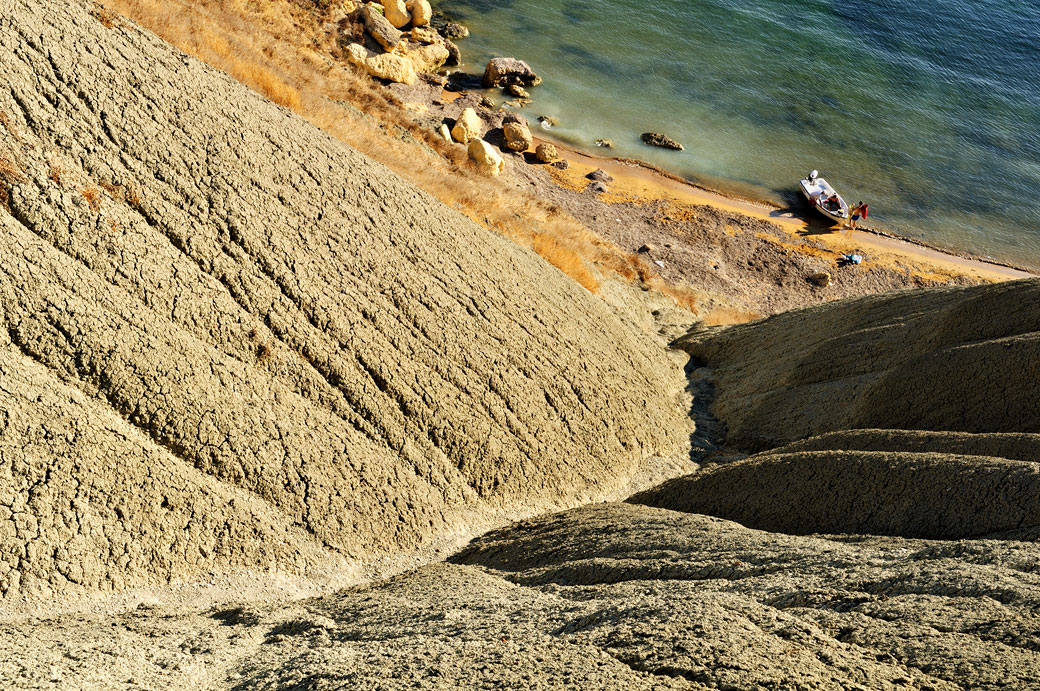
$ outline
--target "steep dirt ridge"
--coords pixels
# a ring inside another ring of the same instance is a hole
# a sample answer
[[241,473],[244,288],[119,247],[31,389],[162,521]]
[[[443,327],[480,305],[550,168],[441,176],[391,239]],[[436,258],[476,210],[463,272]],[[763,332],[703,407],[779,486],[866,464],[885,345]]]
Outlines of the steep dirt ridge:
[[298,118],[124,21],[109,29],[91,15],[89,2],[7,0],[0,16],[0,155],[7,164],[1,182],[10,211],[0,208],[0,387],[9,406],[0,425],[0,503],[4,508],[0,592],[6,595],[147,584],[228,564],[299,569],[322,553],[353,558],[417,547],[432,535],[467,531],[464,521],[486,509],[527,511],[586,500],[620,489],[642,461],[685,451],[690,424],[680,398],[683,374],[658,346],[540,258],[486,231]]
[[1034,384],[1040,377],[1040,280],[1031,279],[978,287],[930,289],[866,297],[781,314],[760,322],[732,328],[697,332],[680,339],[678,344],[712,370],[718,395],[713,411],[728,427],[728,444],[750,451],[760,451],[831,431],[865,428],[974,432],[1040,432],[1040,394]]
[[[842,432],[814,438],[737,462],[715,466],[635,495],[631,501],[661,508],[718,516],[754,528],[794,534],[831,533],[888,535],[940,539],[960,539],[1019,531],[1040,532],[1040,463],[1013,458],[1022,456],[1039,459],[1040,435],[986,435],[980,440],[971,435],[951,435],[885,431],[857,432],[849,441]],[[1007,452],[1012,458],[999,457],[998,452]],[[971,455],[981,450],[991,455]]]

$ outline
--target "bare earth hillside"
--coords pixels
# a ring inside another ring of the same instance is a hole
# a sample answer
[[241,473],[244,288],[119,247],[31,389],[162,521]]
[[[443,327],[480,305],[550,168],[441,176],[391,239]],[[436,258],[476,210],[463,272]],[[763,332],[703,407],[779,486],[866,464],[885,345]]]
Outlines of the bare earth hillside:
[[[892,294],[834,303],[728,329],[695,329],[676,343],[692,357],[666,349],[662,336],[681,323],[611,282],[594,296],[532,253],[482,228],[289,112],[84,0],[0,0],[0,518],[0,688],[29,689],[860,689],[1040,689],[1040,419],[1037,406],[1040,281]],[[728,427],[728,447],[691,475],[657,484],[691,468],[691,445],[713,450]]]
[[434,535],[469,532],[467,522],[493,510],[525,512],[605,495],[620,488],[646,459],[683,453],[688,416],[678,397],[685,382],[662,348],[620,321],[603,303],[534,255],[486,231],[293,115],[124,21],[110,29],[91,15],[89,3],[11,0],[0,17],[3,182],[8,209],[0,209],[0,389],[7,400],[0,430],[0,495],[6,520],[0,564],[0,592],[6,596],[148,584],[224,566],[298,569],[319,554],[355,559],[418,547]]

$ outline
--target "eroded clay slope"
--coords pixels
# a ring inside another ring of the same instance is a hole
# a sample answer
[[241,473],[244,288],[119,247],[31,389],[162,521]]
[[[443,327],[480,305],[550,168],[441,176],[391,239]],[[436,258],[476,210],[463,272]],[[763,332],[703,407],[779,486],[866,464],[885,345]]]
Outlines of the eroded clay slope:
[[750,451],[764,450],[826,432],[862,428],[978,432],[1040,432],[1040,339],[1040,281],[1034,279],[966,288],[930,289],[866,297],[785,313],[748,325],[691,334],[681,340],[682,347],[712,370],[718,395],[714,413],[728,425],[728,443]]
[[[483,510],[568,504],[615,490],[648,458],[680,452],[688,434],[687,416],[677,397],[685,382],[660,348],[621,321],[598,300],[533,254],[488,232],[293,115],[124,21],[109,29],[90,14],[90,2],[6,0],[0,18],[0,150],[5,208],[0,207],[0,323],[6,357],[0,388],[14,390],[23,420],[38,414],[50,424],[77,418],[89,433],[68,449],[51,439],[34,454],[20,454],[27,424],[2,426],[0,503],[20,510],[5,521],[3,552],[32,562],[26,571],[10,558],[0,562],[5,595],[27,588],[26,579],[61,587],[56,557],[29,553],[32,539],[45,551],[64,539],[30,526],[75,522],[80,491],[63,488],[49,500],[30,497],[41,482],[90,483],[92,519],[103,533],[83,587],[117,587],[231,563],[298,568],[315,549],[352,558],[415,547],[434,534],[465,531],[464,519]],[[221,551],[201,542],[159,564],[141,556],[178,541],[190,519],[160,519],[169,483],[222,526],[251,515]],[[18,382],[30,366],[50,407],[40,411]],[[177,481],[133,480],[154,462],[176,475]],[[131,485],[138,494],[135,507],[119,508]],[[233,509],[203,509],[234,495]],[[135,545],[109,548],[114,534]],[[307,535],[298,543],[271,535]]]
[[719,519],[627,504],[601,504],[522,523],[481,537],[450,563],[434,564],[388,580],[282,606],[256,603],[198,612],[143,608],[111,620],[68,617],[0,629],[0,648],[22,651],[0,661],[0,674],[20,688],[51,688],[50,669],[67,682],[93,688],[184,687],[244,689],[432,689],[463,688],[528,689],[706,689],[921,690],[1040,688],[1040,583],[1036,543],[987,541],[934,542],[893,538],[820,538],[768,534]]
[[883,430],[861,430],[816,437],[740,461],[715,466],[635,495],[630,501],[658,507],[725,518],[753,528],[795,534],[828,533],[871,534],[942,539],[957,539],[1018,532],[1025,534],[1040,532],[1040,462],[1018,458],[1039,459],[1040,435],[972,435]]

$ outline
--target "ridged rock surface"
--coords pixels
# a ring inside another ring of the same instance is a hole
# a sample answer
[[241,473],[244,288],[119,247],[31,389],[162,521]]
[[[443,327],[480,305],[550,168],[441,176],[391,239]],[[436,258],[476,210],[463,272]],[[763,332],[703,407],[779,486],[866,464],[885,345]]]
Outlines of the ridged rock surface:
[[728,443],[749,451],[761,451],[804,438],[838,430],[865,428],[975,432],[1040,432],[1040,390],[1032,384],[1040,379],[1040,280],[1032,279],[980,287],[919,290],[847,300],[781,314],[763,321],[727,329],[695,333],[681,339],[680,346],[712,370],[718,395],[714,413],[728,425]]
[[53,688],[49,669],[84,686],[115,688],[314,689],[729,689],[883,690],[1040,689],[1040,580],[1035,543],[983,541],[938,542],[892,538],[795,537],[758,532],[724,520],[627,504],[604,504],[528,521],[484,536],[456,558],[380,582],[282,606],[252,603],[187,613],[170,607],[142,608],[110,620],[85,615],[0,629],[0,647],[22,653],[0,663],[0,674],[19,688]]
[[471,517],[577,503],[618,490],[645,459],[680,452],[688,416],[678,397],[685,380],[660,347],[539,257],[481,228],[302,120],[123,20],[106,29],[84,2],[5,0],[0,18],[0,154],[9,165],[1,181],[10,209],[0,208],[0,594],[5,596],[148,585],[228,567],[301,570],[321,555],[355,559],[415,548],[435,535],[467,532]]
[[632,501],[657,507],[726,518],[750,527],[793,534],[826,533],[874,534],[943,539],[956,539],[1026,531],[1034,533],[1040,530],[1040,462],[1015,459],[1040,459],[1040,435],[980,435],[881,430],[860,430],[849,433],[832,433],[673,480],[633,497]]

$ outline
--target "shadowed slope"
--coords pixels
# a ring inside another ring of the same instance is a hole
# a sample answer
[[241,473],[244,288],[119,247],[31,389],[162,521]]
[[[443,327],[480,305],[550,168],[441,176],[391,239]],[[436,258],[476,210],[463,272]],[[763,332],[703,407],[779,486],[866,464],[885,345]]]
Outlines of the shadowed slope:
[[1040,379],[1040,279],[958,289],[933,289],[866,297],[782,314],[750,325],[691,334],[679,340],[681,347],[713,370],[718,395],[714,411],[729,427],[729,444],[751,451],[767,449],[821,433],[845,429],[872,428],[977,432],[1040,432],[1040,394],[1033,384]]
[[[106,466],[92,470],[98,493],[119,496],[118,478],[144,454],[159,454],[187,474],[179,481],[190,495],[197,482],[248,494],[275,531],[303,531],[321,548],[353,558],[416,547],[433,535],[468,530],[463,521],[490,509],[507,512],[562,505],[618,490],[647,458],[682,452],[688,423],[678,397],[685,380],[659,347],[634,331],[598,300],[532,254],[488,232],[282,109],[129,24],[107,28],[89,14],[89,3],[11,0],[0,18],[0,59],[4,76],[0,153],[16,172],[1,179],[10,210],[0,210],[0,328],[13,363],[31,361],[70,388],[136,431],[110,443]],[[304,564],[308,541],[274,552],[240,535],[228,560],[237,564]],[[150,582],[170,569],[134,560],[126,577],[101,573],[89,586]],[[31,464],[13,464],[0,489],[6,498],[34,481],[51,450]],[[179,525],[163,522],[138,538],[145,552],[171,541]],[[24,428],[7,425],[0,432],[9,448],[18,447]],[[5,551],[25,550],[21,528],[5,534]],[[160,490],[147,484],[140,490],[147,506],[161,506]],[[177,568],[189,574],[215,565],[186,558]],[[128,521],[106,499],[105,526]],[[33,520],[48,521],[48,505],[29,503]],[[55,421],[81,414],[71,407],[53,412]],[[84,424],[102,434],[107,424],[87,416]],[[6,595],[25,588],[5,574]]]

